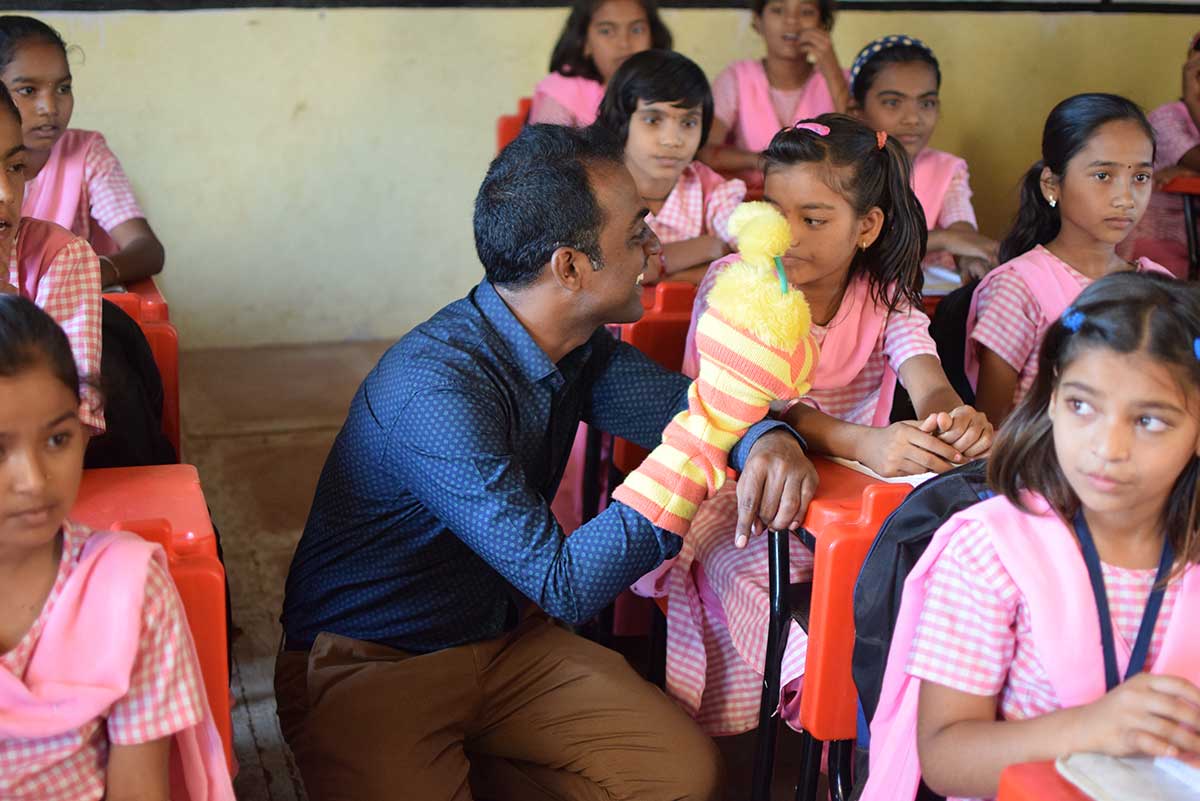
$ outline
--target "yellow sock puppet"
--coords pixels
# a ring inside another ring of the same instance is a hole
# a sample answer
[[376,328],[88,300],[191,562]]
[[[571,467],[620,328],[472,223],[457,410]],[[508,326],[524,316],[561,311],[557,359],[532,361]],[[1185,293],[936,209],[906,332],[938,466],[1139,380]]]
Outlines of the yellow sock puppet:
[[818,349],[811,332],[811,314],[803,293],[788,287],[780,256],[788,249],[791,237],[788,223],[770,203],[742,203],[730,219],[729,229],[737,237],[740,260],[728,266],[715,281],[695,331],[700,373],[688,390],[688,408],[676,415],[664,431],[662,441],[613,493],[613,498],[637,510],[657,526],[681,535],[687,532],[700,503],[720,489],[725,480],[729,452],[751,425],[765,418],[772,400],[800,397],[810,389],[809,377],[816,365]]

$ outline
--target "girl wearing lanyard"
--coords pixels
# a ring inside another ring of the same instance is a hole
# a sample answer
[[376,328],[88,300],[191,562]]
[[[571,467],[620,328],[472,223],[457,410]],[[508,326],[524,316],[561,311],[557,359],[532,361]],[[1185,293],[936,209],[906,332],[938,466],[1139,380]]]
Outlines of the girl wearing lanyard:
[[1083,750],[1114,755],[1193,756],[1200,754],[1200,643],[1194,625],[1200,613],[1200,533],[1197,502],[1200,467],[1200,289],[1159,275],[1122,272],[1099,280],[1083,292],[1045,334],[1036,382],[997,437],[987,474],[996,496],[959,513],[941,527],[906,582],[878,710],[872,724],[870,777],[862,800],[913,799],[921,777],[934,791],[952,798],[994,798],[1002,770],[1010,764],[1053,759]]

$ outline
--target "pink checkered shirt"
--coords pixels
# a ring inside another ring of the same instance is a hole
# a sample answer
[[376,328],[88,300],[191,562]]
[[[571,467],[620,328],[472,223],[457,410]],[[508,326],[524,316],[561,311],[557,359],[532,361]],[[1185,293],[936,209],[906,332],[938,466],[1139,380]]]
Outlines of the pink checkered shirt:
[[[955,535],[937,561],[927,579],[928,593],[905,670],[912,676],[973,695],[999,696],[1000,712],[1006,720],[1020,720],[1036,717],[1063,708],[1038,657],[1032,635],[1030,612],[1019,589],[1005,569],[988,534],[979,522],[966,522]],[[1135,641],[1145,605],[1156,576],[1156,569],[1137,570],[1101,564],[1116,636],[1131,644]],[[1175,580],[1167,588],[1146,663],[1152,665],[1160,650],[1181,583]]]
[[[105,795],[105,767],[110,743],[129,745],[152,742],[199,723],[204,715],[202,682],[182,605],[170,576],[156,560],[150,560],[146,581],[139,650],[126,696],[113,705],[105,718],[93,721],[79,729],[54,737],[23,740],[0,740],[0,798],[45,801],[99,801]],[[81,525],[67,520],[63,527],[63,553],[56,581],[36,621],[14,649],[0,656],[0,666],[19,679],[23,678],[51,609],[81,557],[84,545],[92,531]]]
[[[967,222],[974,228],[978,229],[977,219],[971,202],[972,192],[969,182],[969,171],[965,164],[957,169],[951,179],[942,200],[942,204],[936,224],[937,229],[945,229],[959,222]],[[930,251],[922,264],[927,269],[931,267],[940,267],[946,270],[956,270],[956,264],[953,256],[945,251]]]
[[700,162],[693,162],[685,168],[658,214],[648,214],[646,221],[662,243],[666,244],[689,240],[704,235],[714,235],[731,245],[735,242],[727,229],[729,217],[746,196],[746,184],[738,179],[725,180],[705,195],[701,176],[707,173],[707,179],[711,181],[720,177],[710,168]]
[[[106,232],[110,232],[119,225],[132,219],[145,217],[138,203],[129,180],[115,154],[110,149],[101,135],[94,139],[85,156],[83,184],[79,187],[82,194],[75,222],[71,226],[72,231],[86,240],[91,241],[92,237],[91,225],[93,220]],[[43,173],[39,173],[29,184],[36,184]]]
[[[100,268],[98,258],[86,241],[77,237],[57,254],[38,282],[36,296],[30,298],[62,327],[70,342],[80,376],[98,384],[101,374],[101,313]],[[101,399],[91,385],[82,386],[81,421],[97,432],[103,432],[105,428]],[[23,218],[10,253],[7,282],[20,288],[18,264],[19,241],[25,221]]]
[[[885,370],[889,364],[897,373],[905,361],[920,355],[937,355],[936,346],[929,334],[929,319],[922,310],[906,305],[896,312],[889,314],[874,351],[861,371],[849,384],[835,389],[811,390],[805,400],[826,414],[847,422],[869,426],[873,422]],[[839,315],[827,326],[813,325],[813,332],[819,344],[823,343],[830,329],[838,324]]]

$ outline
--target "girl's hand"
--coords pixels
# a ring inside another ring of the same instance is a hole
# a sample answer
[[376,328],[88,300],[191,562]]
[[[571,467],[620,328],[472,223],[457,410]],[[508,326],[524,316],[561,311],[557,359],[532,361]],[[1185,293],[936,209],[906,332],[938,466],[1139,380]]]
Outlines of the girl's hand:
[[930,472],[945,472],[963,462],[963,454],[937,436],[938,426],[935,414],[923,421],[902,421],[883,428],[868,428],[860,439],[855,459],[884,477],[895,477]]
[[983,260],[991,267],[995,267],[998,262],[999,243],[964,225],[964,227],[941,229],[934,238],[939,246],[930,246],[931,250],[944,249],[956,256]]
[[961,275],[965,282],[982,278],[996,266],[990,260],[976,257],[966,256],[961,256],[956,259],[956,264]]
[[814,28],[800,32],[798,43],[801,50],[817,68],[824,74],[829,72],[840,73],[840,67],[830,34],[822,28]]
[[939,439],[950,445],[967,460],[981,457],[990,450],[995,430],[985,414],[968,405],[962,405],[947,413],[943,412],[930,416],[925,422],[933,421]]
[[1200,177],[1200,173],[1187,167],[1180,165],[1174,165],[1155,171],[1153,176],[1154,188],[1160,190],[1174,179],[1182,177]]
[[1178,756],[1186,754],[1200,754],[1200,689],[1186,679],[1171,676],[1142,673],[1126,681],[1095,702],[1079,708],[1074,732],[1077,739],[1074,750],[1104,753],[1114,756]]

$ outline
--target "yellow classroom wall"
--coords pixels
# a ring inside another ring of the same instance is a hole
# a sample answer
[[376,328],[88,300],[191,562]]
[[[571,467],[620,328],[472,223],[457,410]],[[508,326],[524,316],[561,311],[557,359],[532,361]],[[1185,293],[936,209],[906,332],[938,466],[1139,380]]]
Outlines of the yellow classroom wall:
[[[494,122],[539,80],[565,12],[560,9],[502,10],[348,9],[146,13],[40,14],[83,51],[73,57],[77,127],[102,130],[129,173],[148,216],[168,250],[167,269],[161,281],[186,348],[398,336],[473,285],[482,274],[473,249],[470,217],[474,195],[494,149]],[[1042,121],[1054,103],[1072,93],[1099,89],[1124,94],[1149,108],[1178,97],[1180,68],[1189,36],[1200,27],[1200,15],[871,12],[843,12],[833,36],[844,65],[869,38],[888,33],[916,34],[932,46],[943,64],[943,118],[933,144],[968,158],[982,230],[998,237],[1015,206],[1014,183],[1037,155]],[[762,47],[744,10],[671,10],[664,12],[680,50],[696,59],[712,77],[732,59],[758,56]]]

